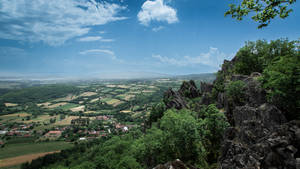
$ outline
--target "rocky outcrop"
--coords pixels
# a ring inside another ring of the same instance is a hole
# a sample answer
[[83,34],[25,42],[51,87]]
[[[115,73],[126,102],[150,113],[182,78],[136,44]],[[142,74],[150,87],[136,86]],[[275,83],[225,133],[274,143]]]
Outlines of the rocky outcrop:
[[200,89],[202,94],[205,93],[211,93],[213,88],[213,84],[207,83],[205,82],[201,82],[200,85]]
[[300,129],[300,122],[287,122],[283,112],[282,112],[275,106],[267,103],[266,96],[266,91],[262,88],[260,82],[256,79],[261,75],[258,73],[253,73],[249,76],[239,75],[231,75],[230,81],[235,81],[239,80],[244,82],[245,86],[243,90],[242,102],[237,103],[232,100],[228,99],[225,93],[218,93],[218,97],[219,107],[224,107],[226,116],[231,125],[224,134],[224,141],[222,145],[222,154],[219,160],[220,168],[225,169],[261,169],[263,168],[296,169],[297,164],[297,160],[300,156],[300,141],[299,137]]
[[[261,87],[261,83],[257,80],[257,76],[253,76],[237,75],[232,75],[231,77],[231,81],[241,81],[245,83],[245,88],[244,86],[242,93],[244,93],[238,97],[240,97],[239,102],[235,101],[236,100],[229,99],[229,95],[228,97],[225,92],[222,92],[218,93],[217,102],[217,106],[220,108],[224,108],[225,110],[225,114],[227,118],[229,123],[234,126],[234,123],[233,112],[236,107],[241,106],[247,105],[251,107],[257,107],[267,102],[266,97],[266,91]],[[226,86],[230,83],[225,83],[225,88],[227,87]]]
[[170,89],[167,90],[164,94],[164,98],[163,100],[165,104],[168,109],[171,108],[175,108],[179,110],[180,109],[187,108],[187,104],[186,102],[179,92],[175,91],[170,88]]
[[190,99],[195,98],[201,96],[201,94],[199,90],[198,90],[194,81],[192,80],[191,80],[188,82],[184,81],[180,88],[178,92],[183,96],[188,98],[192,98]]
[[230,81],[243,81],[246,86],[242,89],[243,93],[241,97],[242,102],[237,102],[229,98],[226,94],[226,92],[221,92],[217,93],[217,106],[224,109],[228,122],[232,125],[224,132],[224,140],[222,144],[221,155],[219,159],[219,168],[224,169],[296,169],[300,168],[300,122],[294,121],[287,122],[283,112],[282,112],[274,105],[267,103],[266,96],[266,92],[262,87],[258,80],[261,74],[257,72],[253,72],[250,76],[232,74],[232,69],[234,65],[235,59],[231,61],[225,61],[219,74],[219,79],[216,79],[214,83],[222,81],[226,89],[226,87]]
[[167,163],[163,165],[161,164],[153,168],[154,169],[196,169],[198,168],[188,165],[184,164],[181,160],[177,159],[177,160],[170,162]]
[[299,148],[300,141],[298,137],[297,139],[297,134],[300,130],[299,122],[291,122],[280,125],[274,126],[272,130],[267,130],[269,129],[263,127],[263,123],[261,121],[257,122],[253,121],[249,121],[244,124],[241,128],[234,127],[228,128],[225,134],[225,140],[222,147],[222,155],[220,158],[220,168],[225,169],[234,169],[251,168],[255,169],[264,168],[277,168],[296,169],[298,152]]
[[167,108],[174,108],[179,109],[188,108],[187,103],[185,99],[186,98],[192,99],[197,97],[201,96],[199,89],[198,90],[195,83],[192,79],[191,81],[187,82],[185,80],[178,91],[175,91],[171,88],[167,90],[164,94],[164,98],[163,100]]

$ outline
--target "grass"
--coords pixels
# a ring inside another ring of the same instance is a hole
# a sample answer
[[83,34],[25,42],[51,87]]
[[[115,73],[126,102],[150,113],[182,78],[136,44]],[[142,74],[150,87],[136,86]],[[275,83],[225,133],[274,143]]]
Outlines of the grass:
[[79,106],[79,105],[71,103],[57,107],[57,109],[68,110]]
[[21,165],[15,165],[15,166],[1,167],[0,168],[1,169],[20,169],[21,167]]
[[73,145],[69,143],[65,142],[43,142],[41,143],[28,143],[10,144],[6,145],[5,147],[0,149],[0,159],[2,159],[19,156],[28,154],[39,153],[55,151],[66,149],[72,147]]
[[7,141],[7,145],[11,144],[14,145],[12,144],[27,143],[33,143],[36,138],[32,137],[13,137],[8,140]]

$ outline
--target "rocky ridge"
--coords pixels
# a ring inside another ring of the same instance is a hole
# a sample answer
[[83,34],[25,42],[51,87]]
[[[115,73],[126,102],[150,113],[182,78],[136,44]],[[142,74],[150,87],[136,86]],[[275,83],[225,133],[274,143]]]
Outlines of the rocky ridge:
[[[224,169],[260,169],[264,168],[269,169],[273,169],[277,168],[284,169],[300,169],[300,121],[287,121],[284,112],[282,112],[274,105],[267,102],[266,96],[266,92],[261,86],[259,81],[260,73],[253,72],[250,76],[231,74],[230,69],[234,66],[235,58],[231,61],[225,61],[219,73],[222,75],[215,80],[214,84],[201,83],[201,88],[199,91],[194,82],[184,82],[178,92],[170,89],[164,94],[164,101],[168,108],[175,108],[177,109],[188,108],[187,101],[183,98],[195,98],[201,96],[202,98],[199,104],[203,104],[207,105],[212,103],[216,103],[219,109],[223,109],[228,121],[232,125],[224,132],[224,140],[222,145],[221,154],[219,158],[219,168]],[[241,101],[232,100],[225,91],[217,93],[217,98],[212,99],[212,90],[217,81],[222,81],[225,89],[231,82],[241,81],[246,85],[241,89],[243,94],[239,96]],[[158,166],[154,169],[172,168],[179,169],[189,168],[181,162],[175,161],[176,164],[182,163],[182,165],[172,165],[173,162]]]
[[[224,141],[222,145],[222,154],[218,161],[221,169],[242,169],[247,168],[252,169],[271,168],[294,169],[299,168],[300,156],[300,121],[293,121],[287,122],[283,112],[282,112],[274,105],[267,103],[266,96],[266,91],[261,86],[260,82],[257,80],[260,75],[259,73],[253,73],[249,76],[241,75],[230,75],[225,78],[230,79],[230,81],[241,81],[246,84],[243,90],[244,95],[241,96],[244,101],[241,103],[229,99],[225,92],[218,93],[218,105],[220,108],[224,108],[226,116],[231,125],[224,134]],[[222,68],[221,73],[227,74],[228,66]],[[227,65],[232,66],[233,62],[226,61]],[[225,87],[229,84],[225,82]]]

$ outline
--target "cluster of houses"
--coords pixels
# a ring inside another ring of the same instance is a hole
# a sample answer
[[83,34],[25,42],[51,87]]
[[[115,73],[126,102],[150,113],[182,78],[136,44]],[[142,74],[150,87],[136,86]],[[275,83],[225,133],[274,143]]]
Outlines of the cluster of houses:
[[33,126],[32,124],[24,125],[26,124],[16,125],[18,124],[14,125],[9,128],[7,126],[3,125],[0,126],[0,136],[2,135],[9,136],[13,136],[26,137],[30,137],[32,136],[32,132],[30,130]]
[[[4,125],[0,124],[0,136],[9,136],[14,137],[12,136],[23,137],[29,137],[39,135],[41,140],[47,139],[51,140],[55,140],[63,138],[67,139],[69,137],[74,134],[80,136],[79,140],[88,140],[106,136],[114,130],[118,132],[128,132],[132,128],[137,126],[135,125],[126,125],[115,122],[112,115],[99,115],[101,116],[96,116],[95,120],[104,121],[108,121],[113,125],[107,126],[109,125],[104,125],[104,129],[100,130],[88,129],[87,127],[90,122],[90,118],[84,118],[80,117],[76,119],[71,120],[71,124],[68,126],[63,126],[54,128],[48,132],[42,131],[33,132],[32,128],[34,128],[33,124],[16,124],[13,126],[8,127]],[[0,146],[5,143],[0,140]],[[79,130],[74,130],[79,127]]]

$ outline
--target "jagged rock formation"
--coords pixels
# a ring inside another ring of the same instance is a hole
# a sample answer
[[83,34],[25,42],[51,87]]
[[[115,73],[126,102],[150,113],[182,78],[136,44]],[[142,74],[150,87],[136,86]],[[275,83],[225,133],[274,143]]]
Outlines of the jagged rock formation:
[[181,109],[184,108],[188,108],[186,100],[183,98],[190,98],[190,99],[198,97],[201,95],[199,90],[197,88],[194,81],[192,80],[188,82],[183,82],[183,83],[178,91],[175,91],[171,88],[167,90],[164,94],[164,98],[163,100],[168,109],[171,108]]
[[178,110],[183,108],[187,108],[187,104],[186,102],[179,92],[175,91],[171,88],[167,90],[164,94],[164,98],[163,100],[165,104],[168,109],[170,108],[174,108],[178,109]]
[[224,85],[228,85],[226,80],[229,76],[230,81],[242,81],[246,84],[243,90],[244,95],[240,96],[243,102],[236,102],[228,97],[224,91],[217,94],[218,107],[225,109],[225,114],[231,125],[224,134],[224,141],[222,145],[222,154],[218,161],[221,169],[260,169],[265,168],[294,169],[299,168],[300,158],[300,121],[293,121],[287,122],[283,112],[282,112],[274,105],[267,103],[266,98],[266,93],[257,79],[261,75],[258,73],[253,73],[249,76],[241,75],[231,75],[227,72],[229,67],[232,67],[233,62],[226,61],[221,70],[223,74],[227,74],[227,77],[223,77]]
[[201,94],[199,90],[198,90],[194,81],[192,80],[191,80],[188,82],[184,81],[180,88],[178,92],[182,95],[180,96],[183,96],[189,98],[195,98],[201,96]]
[[167,163],[163,165],[161,164],[153,168],[154,169],[196,169],[198,168],[188,165],[184,164],[181,160],[177,159],[177,160],[170,162]]

